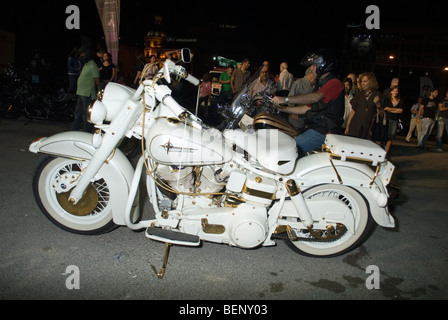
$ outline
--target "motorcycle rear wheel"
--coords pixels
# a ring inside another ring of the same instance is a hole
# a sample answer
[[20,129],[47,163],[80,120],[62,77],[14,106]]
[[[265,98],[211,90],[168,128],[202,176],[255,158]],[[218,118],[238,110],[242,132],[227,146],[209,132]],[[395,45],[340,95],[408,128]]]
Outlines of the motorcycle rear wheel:
[[40,159],[35,170],[33,178],[33,185],[34,195],[38,205],[46,217],[56,225],[65,230],[76,234],[95,235],[106,233],[111,231],[119,227],[113,222],[112,211],[112,206],[110,201],[111,195],[108,187],[107,178],[97,174],[94,181],[90,183],[83,197],[76,206],[72,204],[68,201],[68,196],[73,188],[67,189],[67,192],[57,192],[55,186],[67,175],[75,177],[81,172],[83,165],[83,161],[78,160],[45,156]]
[[365,199],[359,192],[352,188],[346,186],[334,185],[321,185],[309,189],[304,192],[305,199],[310,199],[314,197],[331,197],[339,200],[348,207],[354,216],[355,222],[355,234],[348,233],[343,225],[339,225],[331,236],[318,240],[314,240],[309,231],[296,231],[298,237],[308,238],[305,240],[293,241],[289,239],[286,240],[288,245],[295,251],[305,256],[320,257],[326,257],[326,258],[338,256],[346,253],[354,249],[360,245],[369,232],[373,220],[369,212],[369,209]]

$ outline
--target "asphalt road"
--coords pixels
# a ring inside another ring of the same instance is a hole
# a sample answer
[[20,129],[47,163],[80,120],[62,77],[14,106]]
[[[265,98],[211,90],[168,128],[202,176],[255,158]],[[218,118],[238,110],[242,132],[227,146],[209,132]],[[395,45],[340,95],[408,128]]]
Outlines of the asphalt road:
[[[412,144],[396,140],[391,155],[394,163],[397,167],[396,176],[401,187],[400,198],[391,202],[391,210],[396,218],[397,227],[394,231],[377,227],[363,245],[346,255],[329,259],[308,258],[298,255],[281,240],[277,240],[277,246],[247,250],[205,242],[200,248],[172,246],[165,277],[159,280],[150,265],[160,269],[163,261],[164,244],[147,239],[143,232],[136,232],[123,227],[102,236],[84,236],[68,233],[56,227],[41,213],[34,199],[31,184],[34,168],[39,156],[28,152],[29,143],[36,138],[66,130],[70,124],[33,121],[27,125],[25,118],[13,121],[0,120],[0,225],[0,299],[106,299],[183,300],[187,301],[206,300],[226,301],[257,300],[261,303],[268,300],[385,300],[398,299],[409,300],[444,300],[448,299],[447,242],[448,211],[446,207],[448,184],[448,153],[422,152]],[[79,282],[73,279],[79,273]],[[372,265],[379,273],[372,272]]]

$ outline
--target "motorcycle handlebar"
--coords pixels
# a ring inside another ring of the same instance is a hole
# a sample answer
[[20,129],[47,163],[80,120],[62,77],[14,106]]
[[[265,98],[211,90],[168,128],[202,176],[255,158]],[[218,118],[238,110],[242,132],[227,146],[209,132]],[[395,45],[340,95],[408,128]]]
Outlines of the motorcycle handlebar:
[[188,74],[185,79],[186,80],[188,81],[195,86],[198,86],[200,82],[197,78],[189,74]]
[[166,95],[162,100],[162,101],[174,114],[179,115],[185,112],[185,109],[175,101],[175,99],[170,95]]

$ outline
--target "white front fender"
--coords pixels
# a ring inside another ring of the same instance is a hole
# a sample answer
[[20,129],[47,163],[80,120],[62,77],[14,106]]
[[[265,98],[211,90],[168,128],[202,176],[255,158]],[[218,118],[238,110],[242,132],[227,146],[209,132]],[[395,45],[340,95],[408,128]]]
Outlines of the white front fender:
[[339,174],[343,185],[353,187],[364,196],[370,208],[371,215],[378,224],[384,227],[395,228],[395,221],[388,211],[387,204],[388,193],[380,178],[376,178],[372,186],[370,184],[375,174],[370,167],[364,164],[349,161],[333,160],[336,171],[331,165],[329,153],[322,152],[301,158],[298,162],[293,176],[297,183],[298,187],[304,190],[310,187],[322,184],[340,184],[337,174]]
[[[124,154],[117,148],[109,160],[103,164],[100,171],[103,176],[108,176],[110,182],[108,186],[111,193],[111,199],[113,218],[115,224],[120,225],[126,225],[124,217],[125,209],[130,188],[133,178],[134,168]],[[52,136],[40,139],[32,143],[29,148],[30,152],[45,154],[57,157],[69,158],[79,160],[87,161],[91,159],[96,150],[92,145],[92,134],[75,131],[69,131],[56,134]],[[138,214],[139,210],[138,205],[133,208],[133,215]]]
[[88,133],[76,131],[69,131],[56,134],[52,136],[42,138],[31,143],[29,150],[34,153],[42,153],[62,157],[75,158],[81,160],[90,160],[95,152],[95,149],[92,145],[92,139],[93,135]]

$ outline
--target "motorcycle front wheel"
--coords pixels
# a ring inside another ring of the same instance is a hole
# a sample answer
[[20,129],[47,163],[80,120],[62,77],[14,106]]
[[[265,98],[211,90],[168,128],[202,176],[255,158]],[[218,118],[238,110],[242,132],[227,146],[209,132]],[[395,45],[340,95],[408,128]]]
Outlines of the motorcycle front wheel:
[[304,192],[305,199],[315,199],[319,197],[323,199],[331,197],[338,200],[348,208],[352,212],[355,222],[355,232],[352,234],[346,230],[345,226],[339,224],[333,230],[295,230],[298,237],[298,241],[287,240],[288,245],[295,251],[305,256],[322,257],[332,257],[344,254],[356,248],[364,239],[369,232],[372,224],[372,219],[365,199],[359,192],[352,188],[346,186],[336,185],[321,185],[309,189]]
[[73,205],[68,199],[70,193],[74,186],[79,175],[85,166],[85,162],[78,160],[45,156],[40,159],[33,176],[33,185],[34,195],[38,205],[47,218],[60,228],[73,233],[89,235],[93,235],[102,234],[114,230],[118,226],[113,222],[112,211],[112,206],[110,201],[111,195],[108,185],[107,178],[97,174],[93,180],[86,189],[82,198],[77,205]]

